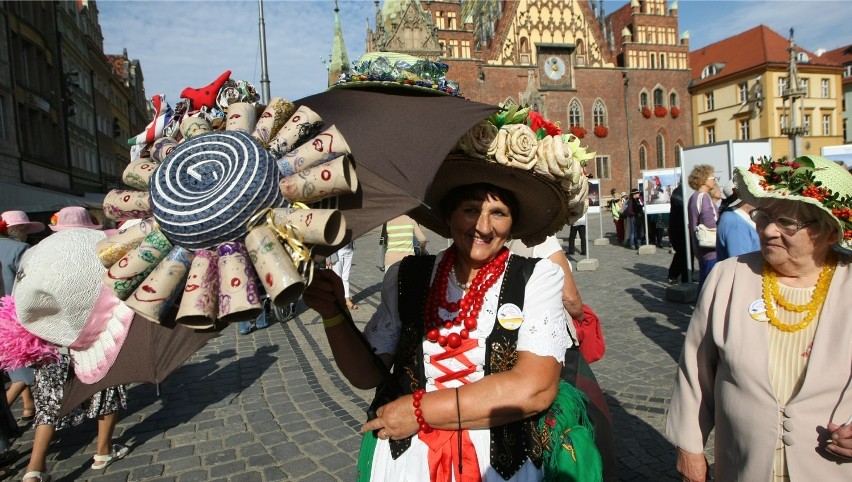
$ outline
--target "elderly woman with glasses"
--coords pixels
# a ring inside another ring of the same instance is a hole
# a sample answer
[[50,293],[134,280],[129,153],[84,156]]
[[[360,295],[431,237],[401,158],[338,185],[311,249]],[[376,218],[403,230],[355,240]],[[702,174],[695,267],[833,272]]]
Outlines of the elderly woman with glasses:
[[718,180],[714,173],[714,166],[703,164],[694,166],[687,180],[690,187],[695,191],[690,197],[686,206],[688,217],[690,238],[692,253],[699,261],[699,287],[703,286],[707,276],[716,262],[716,252],[715,247],[704,247],[700,245],[696,235],[696,227],[700,224],[714,230],[717,225],[717,209],[710,191],[717,187]]
[[849,266],[852,250],[852,175],[833,162],[817,156],[806,156],[791,162],[762,160],[746,169],[736,168],[735,179],[745,202],[758,207],[751,213],[759,234],[761,251],[723,260],[712,271],[701,294],[687,331],[667,420],[667,437],[678,448],[677,470],[689,481],[707,481],[709,467],[703,451],[711,431],[715,429],[715,481],[852,481],[852,324],[849,317],[852,306],[852,271]]

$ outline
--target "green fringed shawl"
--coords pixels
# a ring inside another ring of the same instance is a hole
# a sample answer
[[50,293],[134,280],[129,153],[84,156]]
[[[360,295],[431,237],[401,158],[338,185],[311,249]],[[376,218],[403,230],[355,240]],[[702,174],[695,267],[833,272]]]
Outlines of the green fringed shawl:
[[544,448],[543,459],[543,466],[545,474],[545,482],[602,482],[602,464],[600,454],[595,444],[593,426],[586,413],[585,404],[587,400],[585,395],[572,385],[564,381],[560,381],[558,393],[546,415],[540,419],[539,426]]

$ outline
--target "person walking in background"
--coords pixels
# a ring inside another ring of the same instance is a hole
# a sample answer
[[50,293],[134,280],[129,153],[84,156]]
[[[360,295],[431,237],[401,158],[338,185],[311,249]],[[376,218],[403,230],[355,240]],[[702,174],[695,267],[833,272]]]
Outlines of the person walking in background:
[[760,250],[760,244],[756,226],[750,215],[754,207],[740,199],[736,188],[733,187],[730,195],[726,197],[727,207],[720,215],[717,230],[717,242],[716,249],[718,261]]
[[416,238],[420,243],[421,248],[425,249],[427,240],[418,223],[410,217],[406,215],[401,215],[387,222],[385,230],[387,234],[386,241],[387,245],[384,264],[386,269],[391,265],[401,260],[405,257],[415,254],[413,239]]
[[[30,246],[26,241],[28,235],[43,231],[45,227],[43,223],[30,221],[26,213],[22,211],[7,211],[1,214],[2,220],[0,227],[0,264],[2,264],[2,273],[5,295],[11,295],[22,256]],[[34,384],[35,371],[29,367],[22,367],[9,372],[11,384],[6,393],[6,402],[11,407],[20,396],[23,402],[23,408],[21,418],[22,422],[29,422],[33,420],[35,413],[35,406],[30,387]]]
[[[120,408],[127,408],[127,389],[123,384],[99,391],[64,417],[60,415],[65,383],[72,375],[82,379],[83,375],[96,377],[100,370],[108,370],[111,363],[101,346],[121,346],[131,323],[133,312],[109,290],[101,290],[105,269],[96,255],[95,244],[105,237],[100,226],[92,222],[84,208],[62,209],[49,227],[56,232],[34,247],[23,260],[20,269],[25,275],[16,284],[13,292],[17,322],[31,335],[42,339],[41,346],[53,346],[58,352],[56,358],[37,367],[33,392],[36,410],[34,423],[35,429],[32,451],[23,482],[42,482],[52,480],[47,471],[47,453],[56,430],[81,424],[85,419],[97,419],[98,431],[96,448],[90,468],[100,470],[129,454],[129,447],[111,443]],[[58,346],[60,339],[72,341]]]
[[668,272],[668,280],[670,284],[676,284],[678,280],[682,283],[686,283],[688,279],[689,262],[686,249],[686,239],[684,223],[685,211],[684,213],[683,192],[681,183],[673,190],[670,199],[670,208],[668,234],[673,252],[673,257]]
[[352,263],[354,256],[354,242],[350,242],[339,249],[336,253],[337,259],[332,266],[333,271],[340,277],[343,283],[346,307],[350,310],[357,310],[358,306],[352,301],[350,286],[350,281],[349,281]]
[[569,232],[569,240],[568,238],[569,245],[568,254],[572,255],[575,254],[575,248],[576,238],[579,233],[580,239],[580,255],[585,256],[586,254],[587,242],[586,233],[586,216],[584,215],[573,224],[571,226]]
[[82,228],[98,230],[103,230],[103,226],[94,222],[92,217],[86,208],[79,206],[70,206],[61,209],[51,217],[50,229],[55,232],[73,228]]
[[626,223],[629,233],[625,242],[625,246],[630,249],[639,249],[640,245],[644,243],[644,205],[640,197],[640,193],[639,189],[632,189],[630,195],[627,199],[623,208],[626,218]]
[[716,206],[710,194],[711,190],[717,186],[718,181],[715,175],[714,166],[701,164],[694,167],[688,178],[689,185],[695,191],[691,196],[686,206],[689,222],[689,233],[692,252],[699,261],[699,291],[716,261],[716,247],[700,247],[696,234],[696,227],[701,224],[710,229],[715,229],[717,225],[717,213]]
[[[622,191],[618,198],[613,198],[610,203],[610,209],[616,229],[616,234],[619,244],[623,244],[625,240],[625,231],[624,220],[625,216],[622,210],[627,197],[627,193]],[[612,189],[613,196],[615,196],[615,189]]]

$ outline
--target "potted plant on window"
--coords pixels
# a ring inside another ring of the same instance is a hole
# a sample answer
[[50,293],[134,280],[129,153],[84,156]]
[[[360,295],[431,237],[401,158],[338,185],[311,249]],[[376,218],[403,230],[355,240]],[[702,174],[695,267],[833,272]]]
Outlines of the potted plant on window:
[[605,125],[600,124],[596,126],[595,126],[593,130],[594,134],[598,137],[602,138],[607,136],[608,134],[608,129]]
[[643,106],[641,110],[643,117],[648,118],[650,118],[652,114],[651,108],[647,106]]
[[666,108],[665,107],[660,105],[655,107],[654,113],[656,116],[661,118],[666,116],[668,112]]
[[671,109],[671,114],[672,118],[678,118],[680,114],[680,110],[679,107],[675,106],[674,105]]
[[587,133],[586,129],[583,127],[578,125],[574,125],[570,127],[570,132],[578,138],[584,138]]

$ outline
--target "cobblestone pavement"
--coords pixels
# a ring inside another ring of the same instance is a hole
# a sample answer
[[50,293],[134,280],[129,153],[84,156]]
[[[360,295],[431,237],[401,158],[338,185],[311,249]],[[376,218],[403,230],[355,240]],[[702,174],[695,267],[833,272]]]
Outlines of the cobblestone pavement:
[[[135,385],[129,391],[130,407],[121,413],[114,441],[132,446],[131,454],[99,473],[89,468],[95,449],[96,425],[92,420],[76,428],[58,432],[49,453],[48,468],[56,481],[96,480],[101,481],[351,481],[355,480],[360,427],[372,393],[353,389],[339,374],[329,354],[319,315],[300,306],[297,318],[242,337],[230,326],[159,386]],[[601,320],[607,344],[606,355],[592,366],[607,396],[614,420],[621,481],[676,480],[674,449],[663,437],[665,409],[670,396],[676,364],[691,310],[691,305],[664,301],[667,271],[671,256],[666,248],[645,256],[615,245],[590,246],[589,255],[600,262],[596,271],[574,271],[584,301],[595,309]],[[360,307],[352,315],[361,327],[378,307],[382,272],[376,267],[377,231],[357,240],[351,279],[353,299]],[[19,481],[25,470],[34,431],[29,430],[14,444],[23,454],[11,466],[11,479]],[[430,251],[439,251],[447,242],[430,232]],[[589,238],[599,237],[599,220],[590,216]],[[604,231],[615,231],[610,220],[605,216]],[[12,409],[20,415],[20,401]]]

